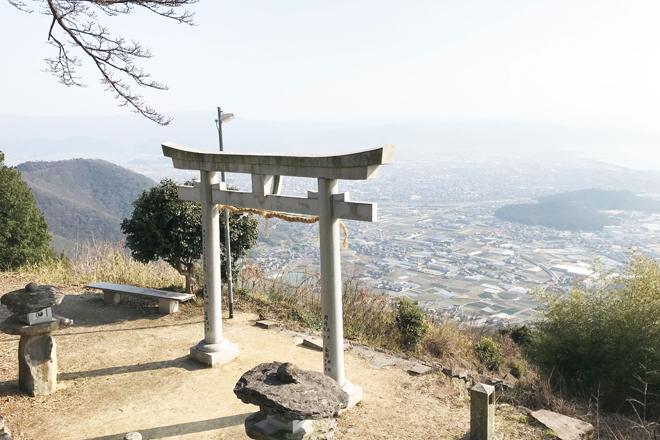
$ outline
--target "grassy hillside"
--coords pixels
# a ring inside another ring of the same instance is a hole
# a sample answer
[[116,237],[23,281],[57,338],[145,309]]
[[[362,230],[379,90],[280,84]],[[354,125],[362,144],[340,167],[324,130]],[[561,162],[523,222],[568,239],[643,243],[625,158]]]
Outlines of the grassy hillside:
[[25,180],[34,193],[39,207],[44,213],[53,237],[52,246],[57,250],[70,248],[75,240],[109,240],[116,241],[121,238],[120,223],[123,218],[130,216],[133,208],[132,203],[144,189],[152,187],[156,182],[142,175],[102,160],[86,159],[75,159],[66,161],[44,162],[27,162],[17,166]]
[[627,190],[618,191],[595,189],[585,189],[583,190],[566,192],[543,197],[539,199],[539,203],[564,202],[578,204],[584,207],[595,210],[625,210],[651,212],[660,212],[660,201],[638,196],[632,192]]
[[553,202],[549,203],[509,205],[500,208],[495,212],[495,216],[500,219],[510,221],[517,222],[529,225],[541,225],[547,227],[561,230],[578,231],[598,231],[608,224],[608,220],[605,215],[591,210],[576,204],[564,202]]

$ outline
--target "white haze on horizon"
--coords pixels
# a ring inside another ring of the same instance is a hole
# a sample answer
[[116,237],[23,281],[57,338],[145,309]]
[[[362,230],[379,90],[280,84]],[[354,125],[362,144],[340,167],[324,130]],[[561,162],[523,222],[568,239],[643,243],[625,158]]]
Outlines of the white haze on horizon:
[[[338,1],[326,4],[296,0],[240,2],[204,1],[192,6],[198,26],[190,29],[147,14],[106,19],[111,31],[140,41],[154,52],[154,59],[141,63],[153,78],[170,86],[167,92],[144,92],[150,104],[162,111],[213,109],[218,105],[249,119],[278,121],[299,119],[305,121],[396,121],[464,119],[490,119],[504,121],[547,121],[571,127],[618,127],[651,132],[660,132],[660,25],[660,1],[585,0],[577,2],[566,0],[451,1],[419,0],[403,3],[392,0]],[[89,67],[80,68],[88,89],[66,88],[44,71],[43,59],[53,52],[44,42],[49,23],[47,16],[19,12],[0,0],[0,26],[19,43],[4,45],[3,59],[10,68],[0,69],[2,88],[0,115],[114,115],[127,114],[98,83],[97,74]]]

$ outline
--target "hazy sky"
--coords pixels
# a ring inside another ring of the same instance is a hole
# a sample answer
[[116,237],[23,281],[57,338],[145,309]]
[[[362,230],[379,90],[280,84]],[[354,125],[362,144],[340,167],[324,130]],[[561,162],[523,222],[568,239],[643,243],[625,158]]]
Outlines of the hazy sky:
[[[150,104],[162,111],[214,109],[218,105],[245,118],[266,120],[359,121],[498,119],[516,121],[550,121],[574,127],[619,127],[660,132],[660,1],[639,1],[578,0],[472,1],[409,1],[369,0],[320,2],[279,0],[248,1],[202,0],[190,9],[196,12],[197,27],[189,27],[147,14],[104,19],[114,33],[141,41],[155,56],[143,65],[153,78],[170,86],[167,92],[144,91]],[[126,113],[100,85],[97,73],[90,68],[79,70],[89,87],[85,89],[67,88],[43,70],[52,48],[45,44],[49,22],[45,15],[23,13],[0,0],[0,23],[4,39],[1,75],[0,114],[45,115],[110,115]]]

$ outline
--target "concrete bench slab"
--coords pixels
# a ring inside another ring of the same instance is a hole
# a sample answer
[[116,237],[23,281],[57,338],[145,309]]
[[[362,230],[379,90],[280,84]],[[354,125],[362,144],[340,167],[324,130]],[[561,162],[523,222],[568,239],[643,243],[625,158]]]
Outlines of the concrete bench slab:
[[158,299],[160,313],[165,314],[173,313],[178,311],[180,302],[187,301],[192,299],[196,296],[190,294],[174,292],[124,285],[102,282],[98,282],[84,287],[102,290],[104,294],[104,301],[109,304],[118,304],[122,301],[123,295],[128,294],[145,296]]

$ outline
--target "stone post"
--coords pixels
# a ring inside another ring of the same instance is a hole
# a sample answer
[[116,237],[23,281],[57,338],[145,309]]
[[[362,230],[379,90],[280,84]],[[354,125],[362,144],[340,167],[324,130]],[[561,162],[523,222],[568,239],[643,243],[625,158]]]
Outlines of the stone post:
[[470,390],[471,406],[470,440],[493,440],[499,437],[495,434],[494,423],[495,401],[495,387],[479,383]]
[[57,384],[57,367],[56,344],[50,332],[37,335],[23,335],[20,337],[18,354],[19,362],[19,388],[32,396],[48,395],[55,391]]
[[222,315],[220,257],[220,235],[219,212],[217,205],[212,203],[212,190],[211,186],[218,183],[217,172],[202,171],[200,187],[201,193],[204,282],[203,292],[204,300],[204,312],[205,338],[189,350],[191,357],[210,366],[227,363],[236,358],[238,354],[238,347],[224,338],[222,334]]
[[323,336],[323,359],[324,373],[334,379],[350,397],[349,406],[353,406],[362,399],[362,390],[345,379],[344,370],[342,292],[340,253],[339,220],[333,216],[333,195],[338,194],[338,181],[334,179],[318,178],[319,239],[320,245],[321,289]]

